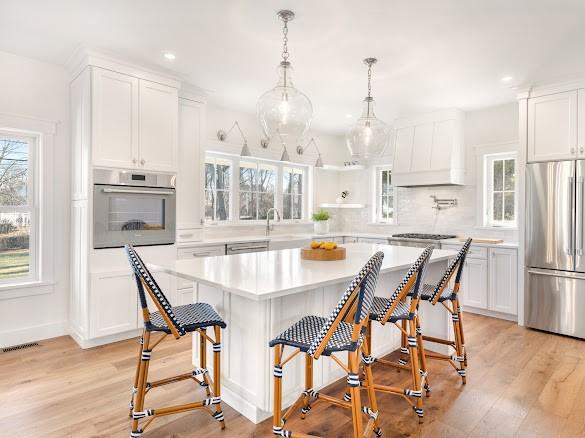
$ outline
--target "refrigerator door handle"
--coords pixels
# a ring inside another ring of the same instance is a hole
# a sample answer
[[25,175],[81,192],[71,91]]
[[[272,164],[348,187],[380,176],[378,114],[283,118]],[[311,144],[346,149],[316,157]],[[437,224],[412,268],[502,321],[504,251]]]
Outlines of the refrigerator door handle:
[[575,184],[575,180],[573,176],[570,176],[568,179],[569,190],[568,190],[570,214],[568,215],[569,219],[568,226],[568,242],[567,254],[570,256],[574,255],[575,251],[574,245],[575,239],[574,231],[575,229],[575,195],[574,190]]
[[576,243],[575,252],[577,256],[583,256],[583,210],[584,178],[580,175],[577,179],[576,211],[576,215],[575,240]]

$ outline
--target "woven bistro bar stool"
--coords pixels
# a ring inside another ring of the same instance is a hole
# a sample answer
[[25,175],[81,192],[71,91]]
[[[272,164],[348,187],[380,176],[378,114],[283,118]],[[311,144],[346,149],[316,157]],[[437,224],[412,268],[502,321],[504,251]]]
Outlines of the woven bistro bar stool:
[[[453,331],[453,340],[444,339],[428,336],[423,336],[424,341],[446,345],[453,349],[454,354],[443,354],[431,351],[426,351],[426,356],[430,359],[435,359],[449,362],[455,369],[462,378],[462,383],[466,384],[467,353],[465,347],[461,308],[459,300],[459,293],[461,282],[461,278],[466,257],[472,242],[472,238],[468,238],[456,256],[452,261],[438,283],[434,284],[424,284],[422,293],[420,297],[422,301],[427,301],[434,305],[440,303],[451,315]],[[452,288],[449,284],[455,274],[455,276]]]
[[[130,405],[130,414],[132,422],[131,438],[138,438],[155,418],[168,415],[200,409],[207,412],[220,423],[221,430],[225,428],[224,418],[221,407],[220,376],[221,329],[227,326],[209,304],[197,303],[172,307],[141,259],[132,246],[126,244],[125,249],[136,281],[144,322],[144,331],[141,337],[138,361]],[[177,339],[191,332],[197,332],[200,337],[200,365],[194,371],[152,382],[148,382],[149,365],[154,348],[170,335]],[[144,408],[146,394],[153,388],[188,379],[192,380],[204,388],[207,397],[202,400],[186,404],[157,408]],[[213,378],[210,377],[206,366],[206,342],[212,343],[213,359]],[[150,313],[148,308],[145,291],[154,303],[158,311]],[[213,328],[214,333],[213,338],[207,334],[207,328]],[[157,332],[161,335],[156,340],[153,334]]]
[[423,339],[418,319],[418,307],[424,280],[425,269],[433,251],[433,246],[428,246],[409,269],[401,282],[389,298],[374,297],[368,330],[367,341],[369,351],[371,351],[371,325],[374,320],[384,325],[389,322],[394,324],[401,332],[402,338],[406,340],[407,349],[410,360],[409,366],[405,361],[395,362],[383,359],[373,358],[366,365],[366,369],[370,367],[373,362],[386,366],[410,370],[412,375],[411,388],[402,388],[393,386],[374,384],[374,390],[399,395],[407,401],[422,422],[424,414],[422,395],[423,388],[429,390]]
[[[369,314],[381,265],[384,257],[383,252],[376,252],[352,281],[328,318],[313,316],[306,316],[271,341],[269,345],[274,348],[274,402],[273,435],[289,438],[313,437],[316,436],[289,431],[284,428],[285,423],[297,409],[301,407],[301,418],[304,418],[314,404],[320,401],[324,401],[352,410],[353,438],[369,437],[373,433],[381,437],[378,415],[378,411],[370,367],[366,369],[364,386],[368,389],[369,406],[362,406],[359,392],[360,388],[359,361],[369,362],[370,353],[363,341],[366,332]],[[347,382],[350,388],[351,401],[347,401],[317,392],[313,387],[313,362],[322,356],[328,356],[347,373]],[[298,398],[283,415],[282,408],[282,388],[283,366],[299,353],[303,353],[305,357],[305,389]],[[349,357],[347,367],[334,353],[347,352]],[[294,347],[294,351],[288,357],[283,358],[284,346]],[[362,413],[369,418],[364,430],[362,421]]]

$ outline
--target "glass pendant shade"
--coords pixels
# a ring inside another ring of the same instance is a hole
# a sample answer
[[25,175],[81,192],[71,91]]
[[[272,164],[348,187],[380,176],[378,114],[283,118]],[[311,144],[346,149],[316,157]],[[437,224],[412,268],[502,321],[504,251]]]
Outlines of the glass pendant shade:
[[286,144],[297,144],[301,142],[311,123],[313,112],[312,103],[306,95],[294,87],[292,80],[293,69],[289,62],[282,61],[278,68],[279,79],[276,86],[262,95],[258,100],[257,109],[259,121],[266,136],[272,139],[278,132]]
[[390,131],[388,125],[376,117],[374,113],[374,99],[367,96],[364,100],[362,114],[355,124],[349,130],[346,137],[346,143],[352,158],[367,164],[367,162],[377,158],[381,155],[388,142],[389,134]]

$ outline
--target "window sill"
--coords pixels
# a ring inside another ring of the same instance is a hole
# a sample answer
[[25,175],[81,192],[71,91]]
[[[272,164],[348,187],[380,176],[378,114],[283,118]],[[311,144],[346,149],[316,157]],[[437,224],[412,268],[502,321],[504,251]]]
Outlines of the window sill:
[[0,284],[0,300],[47,294],[53,292],[52,286],[54,286],[56,282],[48,281],[24,281],[20,283],[10,283]]
[[520,229],[516,226],[509,226],[511,227],[503,226],[477,226],[473,228],[480,230],[493,231],[517,231]]
[[[204,224],[204,228],[208,228],[212,229],[214,228],[229,227],[239,227],[266,226],[266,220],[260,221],[234,222],[208,223]],[[314,222],[305,220],[299,221],[280,221],[270,220],[271,225],[280,226],[306,225],[312,225]]]

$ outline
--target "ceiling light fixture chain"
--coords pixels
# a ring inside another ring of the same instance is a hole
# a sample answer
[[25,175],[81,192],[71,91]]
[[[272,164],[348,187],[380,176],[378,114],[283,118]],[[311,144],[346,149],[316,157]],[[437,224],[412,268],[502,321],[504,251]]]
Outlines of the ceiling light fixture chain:
[[288,62],[289,53],[288,50],[288,24],[289,18],[283,15],[282,19],[284,23],[283,30],[283,43],[282,58],[284,62]]

